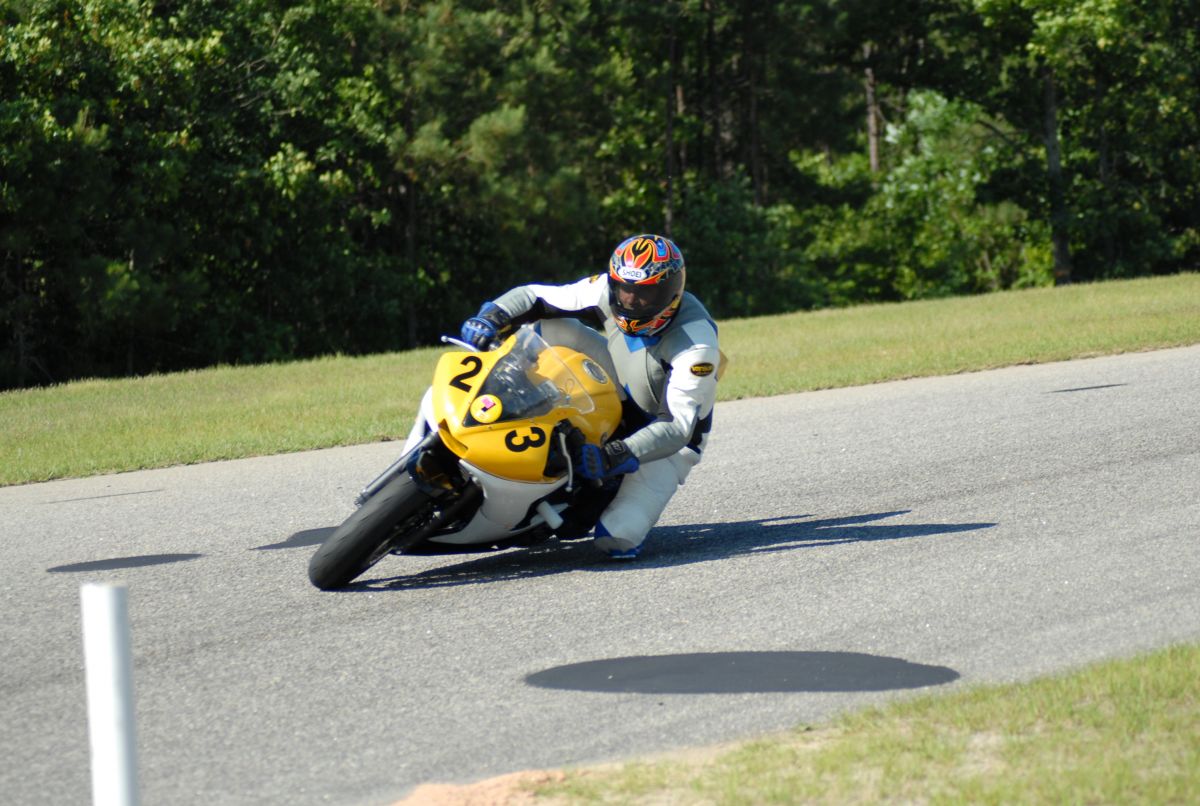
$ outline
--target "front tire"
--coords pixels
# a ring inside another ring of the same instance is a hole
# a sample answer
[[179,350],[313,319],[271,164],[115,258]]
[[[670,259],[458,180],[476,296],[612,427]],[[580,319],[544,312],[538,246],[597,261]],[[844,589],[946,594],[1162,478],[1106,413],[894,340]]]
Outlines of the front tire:
[[402,534],[416,532],[432,514],[435,507],[433,499],[420,489],[410,475],[405,473],[389,482],[363,505],[347,518],[311,557],[308,568],[309,580],[319,589],[328,590],[344,587],[401,544]]

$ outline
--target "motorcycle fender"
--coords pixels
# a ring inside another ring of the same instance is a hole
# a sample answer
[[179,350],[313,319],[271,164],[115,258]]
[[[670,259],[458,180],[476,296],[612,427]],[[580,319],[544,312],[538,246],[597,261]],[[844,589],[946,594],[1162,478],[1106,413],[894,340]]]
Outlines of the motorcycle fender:
[[501,526],[505,535],[525,519],[531,506],[539,500],[549,495],[567,482],[565,477],[549,482],[520,482],[502,478],[488,473],[460,459],[460,466],[484,489],[484,499],[479,512],[491,522]]

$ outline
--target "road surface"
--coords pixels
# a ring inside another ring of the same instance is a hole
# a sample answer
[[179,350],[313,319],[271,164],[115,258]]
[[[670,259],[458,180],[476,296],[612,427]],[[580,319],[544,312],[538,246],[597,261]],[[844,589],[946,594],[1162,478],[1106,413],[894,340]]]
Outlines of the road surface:
[[616,565],[580,541],[488,555],[385,559],[355,591],[322,594],[307,583],[306,564],[315,544],[349,513],[354,494],[395,456],[397,444],[381,444],[0,489],[3,663],[0,667],[0,790],[6,803],[86,803],[90,789],[78,593],[82,582],[120,581],[129,585],[141,785],[145,803],[387,804],[424,782],[465,782],[516,770],[610,760],[818,722],[848,708],[978,683],[1018,680],[1200,637],[1200,346],[720,404],[708,455],[670,505],[639,562]]

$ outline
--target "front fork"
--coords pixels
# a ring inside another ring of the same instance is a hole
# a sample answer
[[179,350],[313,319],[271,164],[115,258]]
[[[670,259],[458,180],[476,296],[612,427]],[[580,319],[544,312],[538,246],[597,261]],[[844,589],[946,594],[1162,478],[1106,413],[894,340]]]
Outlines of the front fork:
[[[431,497],[439,497],[449,491],[457,490],[465,501],[452,503],[438,520],[442,525],[451,522],[445,515],[458,515],[481,496],[482,489],[469,480],[465,485],[457,484],[440,469],[436,457],[431,456],[440,440],[438,431],[431,431],[419,443],[396,460],[360,492],[355,500],[355,506],[361,507],[389,483],[402,474],[409,473]],[[565,492],[569,495],[574,492],[576,477],[572,455],[576,453],[584,440],[583,433],[564,420],[554,429],[552,438],[558,443],[557,457],[548,463],[547,471],[565,472],[566,478]],[[547,500],[543,499],[533,509],[553,531],[563,525],[562,517]],[[595,481],[590,484],[599,488],[601,482]]]
[[438,435],[437,431],[433,431],[409,451],[402,455],[361,491],[355,499],[355,507],[361,507],[391,481],[405,472],[412,472],[418,458],[438,440]]

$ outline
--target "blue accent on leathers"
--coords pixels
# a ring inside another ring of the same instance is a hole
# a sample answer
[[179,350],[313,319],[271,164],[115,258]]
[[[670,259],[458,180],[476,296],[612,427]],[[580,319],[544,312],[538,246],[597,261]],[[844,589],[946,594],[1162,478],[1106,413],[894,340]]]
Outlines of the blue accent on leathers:
[[[640,551],[640,547],[634,547],[627,549],[616,549],[604,551],[609,558],[616,559],[634,559],[638,557]],[[593,534],[594,538],[612,537],[612,535],[602,522],[598,521],[595,527]]]
[[627,334],[623,334],[626,345],[630,352],[635,352],[656,345],[661,339],[662,335],[644,336],[638,336]]

